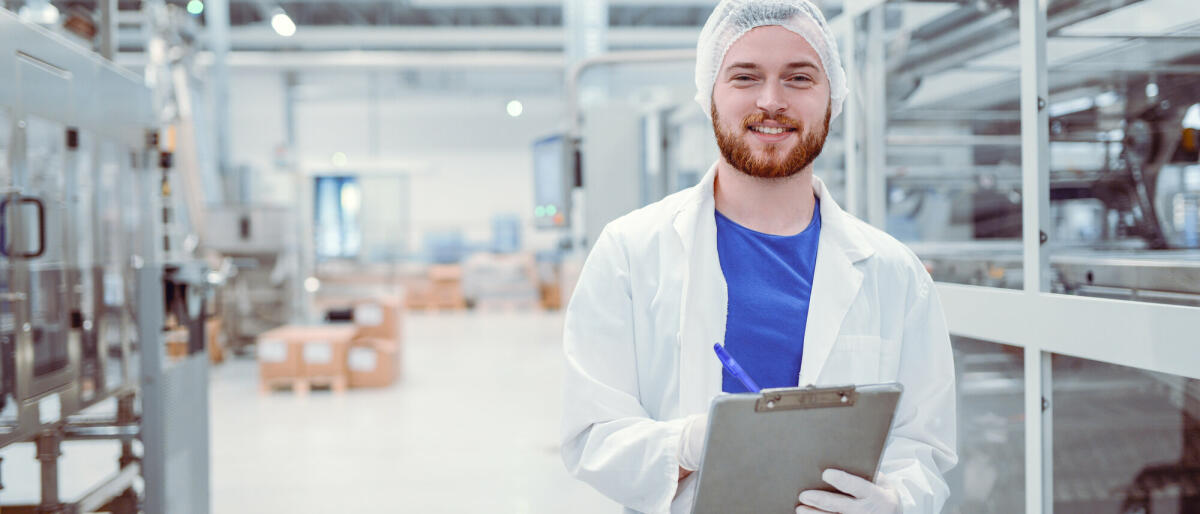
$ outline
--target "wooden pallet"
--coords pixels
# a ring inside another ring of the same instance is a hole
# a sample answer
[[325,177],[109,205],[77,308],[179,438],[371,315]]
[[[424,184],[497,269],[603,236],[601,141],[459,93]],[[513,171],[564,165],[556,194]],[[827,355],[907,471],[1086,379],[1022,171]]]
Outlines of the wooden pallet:
[[276,389],[282,388],[289,389],[297,396],[306,396],[314,386],[327,387],[335,394],[343,394],[348,386],[348,378],[344,376],[337,376],[333,377],[283,377],[260,379],[260,394],[268,394]]
[[541,309],[537,299],[513,299],[489,298],[478,301],[475,306],[475,310],[482,312],[513,313],[514,312],[530,312]]

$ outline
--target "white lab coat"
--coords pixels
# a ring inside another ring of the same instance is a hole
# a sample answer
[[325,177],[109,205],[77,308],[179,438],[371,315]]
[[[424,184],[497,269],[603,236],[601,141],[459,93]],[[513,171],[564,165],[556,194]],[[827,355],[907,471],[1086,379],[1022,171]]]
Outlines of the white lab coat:
[[[586,261],[567,310],[564,334],[565,364],[562,457],[569,472],[635,513],[687,513],[691,511],[696,473],[677,483],[680,440],[685,416],[705,412],[722,387],[721,366],[710,347],[724,339],[728,297],[717,251],[713,190],[715,165],[698,185],[614,220],[600,235]],[[814,177],[814,191],[820,199],[822,224],[798,385],[899,382],[905,387],[883,457],[879,477],[898,488],[905,513],[939,513],[950,492],[942,475],[955,464],[955,385],[951,350],[944,318],[931,278],[913,253],[893,238],[841,211],[820,180]]]

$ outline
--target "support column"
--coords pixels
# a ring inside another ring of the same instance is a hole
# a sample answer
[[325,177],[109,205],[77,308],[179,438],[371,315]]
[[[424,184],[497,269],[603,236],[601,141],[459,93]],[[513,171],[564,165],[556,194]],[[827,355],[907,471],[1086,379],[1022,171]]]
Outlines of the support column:
[[1021,100],[1022,196],[1024,256],[1024,291],[1031,293],[1049,292],[1048,254],[1042,246],[1048,241],[1049,189],[1049,122],[1047,109],[1048,95],[1046,60],[1046,12],[1048,0],[1020,0],[1020,11]]
[[57,429],[45,430],[37,436],[36,441],[37,454],[36,459],[40,462],[41,480],[41,500],[38,507],[39,514],[56,514],[64,512],[59,496],[58,465],[58,459],[61,455],[61,447],[62,435]]
[[105,59],[113,60],[118,50],[119,43],[118,38],[118,25],[117,21],[118,7],[118,0],[99,0],[98,6],[100,22],[99,31],[100,39],[98,51]]
[[[1046,61],[1046,17],[1048,0],[1020,0],[1019,11],[1021,109],[1022,193],[1024,258],[1023,262],[1024,290],[1027,295],[1038,295],[1049,291],[1048,256],[1042,246],[1047,240],[1047,220],[1049,212],[1048,115],[1046,108],[1048,100]],[[1053,514],[1053,438],[1052,425],[1053,413],[1051,353],[1042,352],[1038,344],[1025,347],[1026,481],[1026,513],[1031,514]]]
[[[570,90],[574,80],[582,80],[581,76],[573,76],[576,65],[588,58],[607,52],[608,0],[563,0],[564,56],[564,81]],[[578,158],[582,149],[581,134],[573,130],[578,127],[575,122],[581,108],[588,100],[596,97],[597,91],[602,90],[607,70],[593,68],[589,88],[576,83],[579,92],[575,98],[568,98],[571,131],[567,134],[568,154],[575,156],[567,160],[576,162],[579,167],[583,167],[582,160]],[[589,241],[585,224],[588,198],[586,187],[571,189],[571,222],[570,233],[571,247],[586,250],[593,241]],[[568,165],[563,180],[573,183],[575,179],[574,169]],[[581,168],[579,176],[587,176]]]
[[144,511],[149,512],[166,512],[167,500],[166,479],[167,467],[166,392],[164,370],[164,347],[162,337],[164,318],[164,295],[161,248],[159,244],[164,228],[156,215],[161,212],[160,176],[154,165],[157,161],[156,148],[152,146],[147,149],[145,166],[134,171],[142,204],[139,210],[142,214],[140,240],[134,266],[136,327],[139,353],[141,403],[142,407],[141,438],[143,445],[142,475],[144,479]]
[[232,191],[230,203],[247,203],[251,201],[248,181],[250,177],[245,177],[230,164],[229,119],[229,82],[228,55],[230,51],[230,27],[229,0],[205,0],[205,18],[208,30],[209,43],[213,56],[211,71],[211,85],[213,104],[213,128],[215,132],[217,168],[226,185],[227,190]]
[[884,17],[886,5],[878,5],[867,13],[866,69],[865,73],[867,121],[865,129],[866,139],[865,194],[867,221],[879,229],[886,230],[886,217],[887,209],[886,186],[887,175],[886,164],[886,138],[888,117],[886,95],[887,72],[884,33]]
[[846,36],[842,43],[841,54],[851,92],[845,100],[842,113],[845,172],[845,205],[847,212],[861,219],[865,216],[862,207],[862,168],[860,164],[859,142],[861,138],[860,118],[862,110],[857,93],[862,93],[858,85],[861,81],[858,60],[858,18],[856,16],[847,23],[848,28]]

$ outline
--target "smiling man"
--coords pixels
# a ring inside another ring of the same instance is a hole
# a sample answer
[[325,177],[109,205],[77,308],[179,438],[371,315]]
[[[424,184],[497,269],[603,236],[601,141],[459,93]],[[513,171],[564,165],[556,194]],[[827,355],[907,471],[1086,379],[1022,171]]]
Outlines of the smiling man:
[[721,156],[698,185],[609,223],[593,246],[568,308],[564,334],[565,370],[562,456],[570,472],[635,513],[686,513],[691,511],[710,401],[720,393],[745,392],[740,382],[723,370],[710,348],[720,341],[762,388],[898,382],[905,386],[877,475],[871,481],[831,469],[822,476],[837,492],[797,491],[797,512],[860,514],[939,513],[950,492],[942,475],[956,463],[954,368],[946,326],[933,283],[915,255],[891,237],[842,211],[811,167],[824,145],[830,121],[839,115],[848,89],[834,40],[820,11],[806,0],[724,0],[717,6],[700,35],[696,68],[697,102],[711,117]]

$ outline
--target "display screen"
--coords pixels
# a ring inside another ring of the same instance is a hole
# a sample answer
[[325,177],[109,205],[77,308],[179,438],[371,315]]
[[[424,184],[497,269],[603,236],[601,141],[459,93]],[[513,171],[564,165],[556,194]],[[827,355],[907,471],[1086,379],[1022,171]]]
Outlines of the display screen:
[[535,192],[534,219],[536,228],[554,228],[567,226],[569,206],[568,202],[567,173],[566,165],[568,161],[566,153],[568,149],[566,138],[560,134],[536,141],[533,146],[534,182]]

